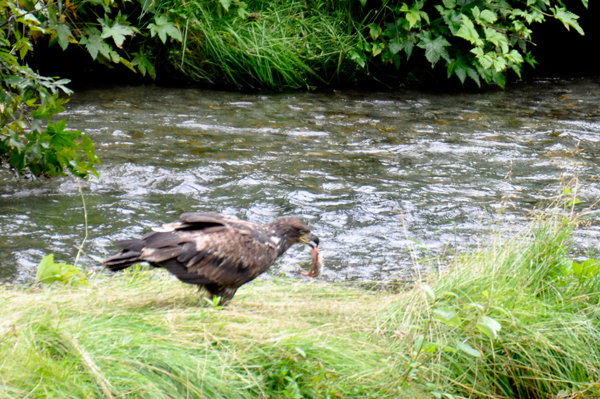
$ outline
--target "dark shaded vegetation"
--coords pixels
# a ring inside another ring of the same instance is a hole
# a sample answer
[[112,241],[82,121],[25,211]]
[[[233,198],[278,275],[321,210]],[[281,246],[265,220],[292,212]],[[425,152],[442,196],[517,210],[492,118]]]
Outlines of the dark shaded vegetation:
[[[68,131],[63,122],[51,123],[63,109],[59,93],[70,94],[65,77],[87,77],[97,82],[126,82],[179,79],[230,88],[304,89],[317,87],[377,84],[392,88],[415,83],[452,81],[477,85],[492,84],[504,87],[508,75],[521,76],[524,66],[537,64],[531,51],[539,25],[559,24],[562,37],[583,34],[578,15],[572,12],[559,0],[512,1],[500,0],[422,0],[413,2],[364,0],[343,1],[299,0],[260,1],[218,0],[188,2],[183,0],[135,1],[104,0],[78,1],[0,0],[0,84],[3,88],[0,103],[1,118],[0,151],[2,161],[18,173],[29,172],[34,176],[71,173],[83,177],[96,173],[93,165],[99,162],[91,142],[85,134]],[[576,5],[578,13],[587,13],[587,0],[583,0]]]
[[591,2],[588,9],[578,1],[569,3],[569,10],[582,17],[578,21],[586,35],[581,35],[575,30],[566,31],[560,21],[550,20],[546,23],[536,25],[532,37],[533,42],[537,45],[530,48],[538,63],[534,70],[529,71],[530,75],[547,76],[580,76],[584,75],[593,76],[598,76],[597,56],[594,50],[600,41],[600,25],[596,23],[600,15],[600,5],[596,2]]

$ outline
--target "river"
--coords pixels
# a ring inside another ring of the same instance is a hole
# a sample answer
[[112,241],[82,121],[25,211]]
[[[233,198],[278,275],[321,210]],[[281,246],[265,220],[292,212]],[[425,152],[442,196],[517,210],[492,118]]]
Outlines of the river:
[[[262,224],[288,214],[303,219],[321,238],[326,264],[323,280],[402,280],[418,267],[430,267],[431,258],[451,259],[453,252],[483,245],[491,233],[523,227],[530,219],[529,212],[561,192],[561,185],[577,176],[579,182],[578,195],[582,208],[600,199],[600,79],[542,79],[510,85],[505,91],[494,90],[436,93],[405,90],[396,92],[335,91],[288,93],[247,93],[147,86],[79,89],[67,106],[68,128],[86,131],[92,137],[103,163],[99,168],[102,178],[78,183],[72,177],[18,181],[6,170],[0,174],[0,281],[19,283],[33,280],[36,265],[45,254],[54,253],[56,259],[72,263],[85,234],[84,217],[79,189],[83,191],[88,215],[89,233],[82,260],[91,269],[99,264],[93,259],[116,251],[112,241],[141,235],[153,226],[174,220],[184,211],[220,212]],[[297,277],[311,259],[306,247],[291,249],[272,271]],[[600,248],[600,222],[597,217],[577,232],[575,247],[581,255]]]

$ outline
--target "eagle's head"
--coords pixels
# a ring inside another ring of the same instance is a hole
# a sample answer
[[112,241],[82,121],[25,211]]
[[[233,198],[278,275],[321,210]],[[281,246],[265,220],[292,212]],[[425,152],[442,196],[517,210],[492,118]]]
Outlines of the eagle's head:
[[307,225],[298,219],[291,217],[287,217],[276,220],[269,225],[275,232],[277,239],[278,256],[280,256],[292,245],[298,243],[303,243],[311,246],[311,255],[313,259],[313,263],[309,272],[301,272],[302,274],[315,278],[319,276],[323,267],[323,258],[319,252],[319,238],[311,232]]
[[298,243],[304,243],[312,247],[319,246],[319,238],[311,232],[308,226],[298,219],[293,217],[286,217],[284,218],[278,219],[271,223],[270,227],[276,231],[276,234],[288,244],[284,251],[292,245]]

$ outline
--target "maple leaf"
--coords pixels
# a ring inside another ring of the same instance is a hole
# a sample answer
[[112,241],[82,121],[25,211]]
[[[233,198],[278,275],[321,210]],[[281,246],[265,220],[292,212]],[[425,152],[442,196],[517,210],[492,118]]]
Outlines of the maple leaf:
[[47,131],[50,137],[50,145],[56,149],[69,148],[76,148],[80,147],[73,141],[81,135],[81,131],[64,131],[66,124],[66,120],[61,120],[53,124],[48,123]]
[[579,16],[562,8],[555,7],[553,10],[554,14],[554,17],[562,22],[568,31],[570,26],[576,29],[579,34],[583,36],[584,32],[580,25],[578,24],[577,20]]
[[55,27],[58,37],[58,42],[61,48],[65,51],[69,44],[69,43],[72,39],[72,34],[70,29],[67,25],[63,24],[59,24]]
[[467,60],[462,56],[460,56],[451,62],[447,63],[447,67],[448,77],[449,78],[454,74],[458,77],[460,81],[464,84],[467,76],[471,78],[481,88],[481,83],[477,71],[471,66],[467,64]]
[[396,54],[400,52],[404,47],[402,42],[399,40],[395,40],[388,43],[388,47],[392,54]]
[[145,54],[141,53],[133,53],[134,57],[135,56],[131,63],[132,66],[137,66],[138,70],[145,76],[147,72],[154,80],[156,78],[156,74],[155,69],[151,61],[147,58]]
[[425,55],[428,61],[433,64],[437,63],[441,56],[447,61],[451,63],[451,59],[445,47],[451,45],[444,37],[440,36],[434,38],[430,32],[428,32],[420,36],[421,41],[419,42],[418,47],[425,49]]
[[158,16],[155,18],[155,22],[148,25],[151,33],[151,37],[153,37],[157,34],[163,43],[166,43],[167,35],[178,41],[182,41],[181,34],[175,25],[171,22],[170,22],[166,16]]
[[503,53],[508,53],[508,40],[505,35],[490,28],[486,28],[484,29],[486,40],[494,44],[497,48],[501,48]]
[[99,52],[101,54],[108,59],[110,59],[110,53],[111,49],[109,45],[101,38],[100,33],[97,29],[93,29],[90,34],[86,38],[85,36],[80,39],[80,44],[85,45],[87,50],[90,54],[95,61]]
[[461,26],[455,36],[461,37],[478,46],[484,45],[482,40],[481,40],[477,31],[474,26],[473,22],[469,18],[463,14],[461,14],[462,22]]
[[124,25],[117,21],[113,25],[109,25],[110,20],[98,19],[102,26],[102,31],[101,38],[104,39],[112,37],[114,41],[118,48],[121,48],[126,36],[133,36],[134,30],[128,26]]

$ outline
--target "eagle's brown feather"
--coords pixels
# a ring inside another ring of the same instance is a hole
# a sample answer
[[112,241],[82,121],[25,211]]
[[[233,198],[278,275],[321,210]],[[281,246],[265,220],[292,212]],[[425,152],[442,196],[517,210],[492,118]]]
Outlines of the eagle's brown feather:
[[162,267],[168,270],[183,282],[203,286],[213,295],[222,296],[224,301],[230,300],[240,286],[262,274],[292,245],[308,238],[318,243],[316,236],[310,235],[308,227],[296,218],[283,218],[266,225],[255,224],[224,215],[205,213],[183,213],[178,221],[164,225],[145,235],[139,240],[124,240],[116,244],[124,249],[121,253],[103,260],[105,266],[114,271],[126,268],[136,263],[145,261],[156,267]]

